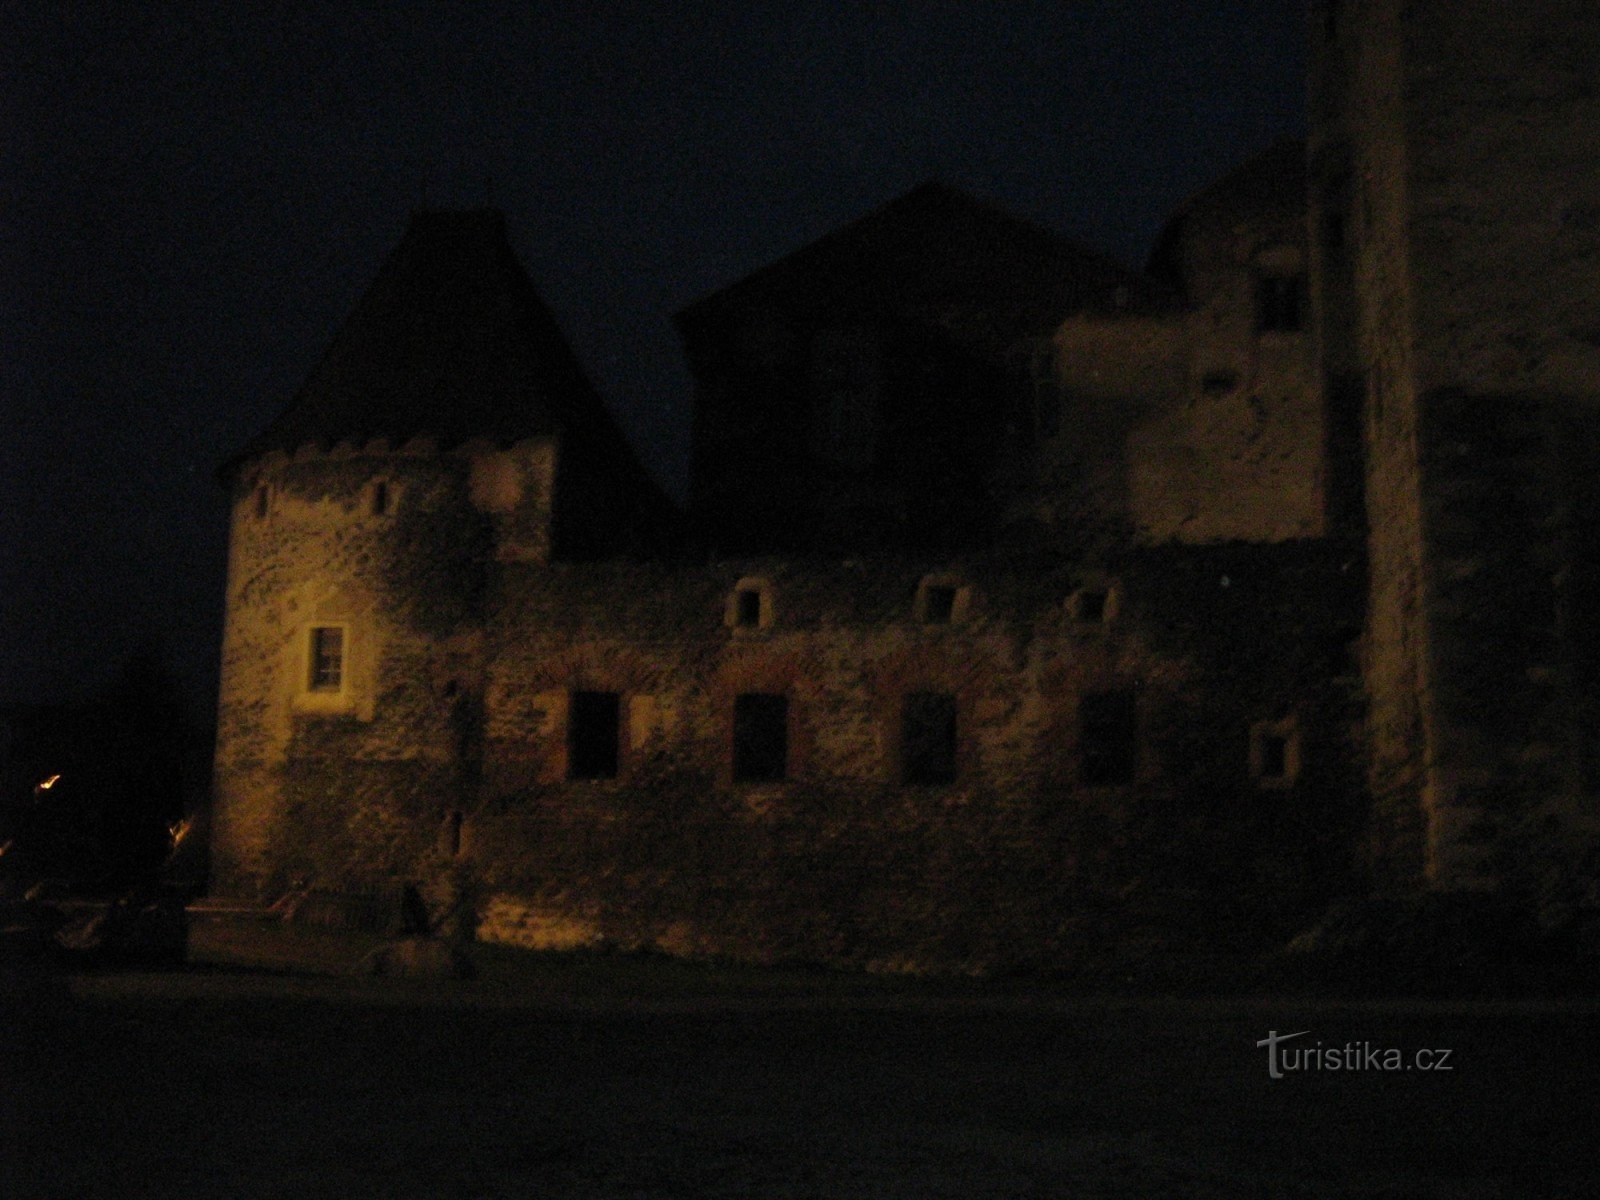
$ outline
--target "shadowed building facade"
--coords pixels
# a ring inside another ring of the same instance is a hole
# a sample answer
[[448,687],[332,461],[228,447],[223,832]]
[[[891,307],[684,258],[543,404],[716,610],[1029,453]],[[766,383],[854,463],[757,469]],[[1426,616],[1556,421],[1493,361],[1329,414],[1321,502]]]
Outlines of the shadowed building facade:
[[[476,897],[479,935],[537,945],[619,944],[761,960],[796,957],[910,968],[1063,962],[1088,947],[1133,938],[1258,945],[1298,929],[1337,894],[1515,882],[1455,834],[1498,763],[1539,763],[1521,812],[1583,807],[1577,765],[1587,643],[1557,623],[1544,641],[1533,588],[1513,679],[1478,698],[1506,707],[1559,695],[1574,736],[1540,756],[1536,737],[1470,746],[1446,664],[1475,656],[1469,591],[1517,564],[1466,571],[1445,543],[1494,527],[1505,556],[1555,554],[1582,587],[1582,497],[1552,513],[1535,502],[1576,441],[1528,442],[1529,402],[1499,404],[1442,381],[1435,440],[1395,441],[1377,387],[1415,388],[1375,338],[1424,336],[1376,314],[1399,288],[1411,313],[1426,307],[1432,207],[1404,219],[1351,216],[1350,190],[1385,153],[1419,164],[1468,158],[1442,120],[1413,120],[1398,152],[1388,142],[1393,89],[1422,113],[1435,76],[1386,60],[1426,14],[1373,4],[1315,10],[1312,140],[1274,147],[1192,198],[1168,224],[1145,272],[1126,270],[943,186],[927,185],[678,314],[697,393],[690,505],[678,514],[633,457],[516,261],[497,213],[420,213],[290,408],[228,467],[233,519],[217,765],[215,876],[221,891],[266,896],[292,885],[369,894],[406,881]],[[1446,453],[1489,412],[1489,476],[1513,473],[1530,498],[1520,525],[1469,507],[1433,524],[1421,518],[1482,486],[1476,465]],[[1578,335],[1563,344],[1569,385],[1586,360]],[[1455,330],[1489,310],[1487,297],[1451,317]],[[1379,251],[1383,237],[1398,243],[1406,275]]]

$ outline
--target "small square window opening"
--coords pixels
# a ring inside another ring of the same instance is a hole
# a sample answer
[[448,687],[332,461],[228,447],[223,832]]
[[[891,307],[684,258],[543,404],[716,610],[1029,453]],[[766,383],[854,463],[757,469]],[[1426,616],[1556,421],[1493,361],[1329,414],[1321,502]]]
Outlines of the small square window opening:
[[1299,275],[1266,275],[1258,278],[1256,324],[1258,332],[1295,332],[1301,330],[1303,323],[1304,295],[1304,277]]
[[957,591],[956,586],[934,584],[925,589],[923,618],[926,624],[950,624],[954,619]]

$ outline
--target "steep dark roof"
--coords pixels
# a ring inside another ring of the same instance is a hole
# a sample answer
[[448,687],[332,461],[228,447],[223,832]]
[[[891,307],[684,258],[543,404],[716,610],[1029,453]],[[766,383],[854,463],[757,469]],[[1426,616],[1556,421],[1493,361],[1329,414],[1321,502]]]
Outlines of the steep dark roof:
[[993,350],[1020,336],[1045,336],[1073,311],[1104,307],[1161,307],[1167,299],[1164,289],[1140,275],[1057,234],[1011,215],[947,186],[930,181],[877,210],[682,310],[676,317],[684,331],[746,306],[767,307],[798,317],[894,313],[932,320],[975,348]]
[[415,212],[406,233],[289,406],[233,460],[235,464],[268,451],[385,437],[398,445],[417,435],[435,438],[443,448],[479,436],[504,445],[529,436],[582,429],[606,442],[621,440],[557,326],[509,246],[503,215],[493,210]]

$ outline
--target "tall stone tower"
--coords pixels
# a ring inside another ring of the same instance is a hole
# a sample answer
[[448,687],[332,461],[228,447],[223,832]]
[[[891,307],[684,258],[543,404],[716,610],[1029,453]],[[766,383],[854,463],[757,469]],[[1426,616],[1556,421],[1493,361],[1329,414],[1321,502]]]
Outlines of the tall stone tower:
[[502,564],[603,556],[664,535],[666,506],[600,404],[508,245],[500,213],[420,212],[291,405],[226,468],[232,516],[215,783],[214,875],[220,892],[261,896],[300,878],[313,882],[335,866],[343,887],[428,877],[449,864],[473,810],[481,767],[483,632]]
[[1329,414],[1358,414],[1363,433],[1371,588],[1365,646],[1376,858],[1391,883],[1439,888],[1532,887],[1534,866],[1575,851],[1594,835],[1600,776],[1600,646],[1594,622],[1600,542],[1600,234],[1600,9],[1590,0],[1319,0],[1312,7],[1310,172],[1313,284]]

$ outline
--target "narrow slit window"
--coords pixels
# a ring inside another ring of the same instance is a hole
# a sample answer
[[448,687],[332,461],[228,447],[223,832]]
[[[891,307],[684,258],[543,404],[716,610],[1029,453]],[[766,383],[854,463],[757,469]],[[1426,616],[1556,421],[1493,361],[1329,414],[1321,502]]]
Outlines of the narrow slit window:
[[954,782],[957,774],[957,707],[954,695],[936,693],[910,693],[904,699],[901,736],[902,780],[907,785],[937,786]]
[[270,493],[267,485],[260,485],[255,490],[253,498],[254,515],[256,519],[263,520],[268,516],[270,505]]
[[309,646],[310,652],[308,687],[311,692],[339,692],[343,685],[344,630],[337,626],[322,626],[311,629]]
[[377,516],[383,516],[388,514],[390,509],[390,495],[387,483],[383,481],[379,481],[374,484],[371,494],[371,514]]
[[568,732],[568,778],[576,780],[610,779],[617,777],[619,757],[619,694],[614,692],[575,691],[570,696]]
[[733,777],[736,782],[777,782],[786,778],[788,770],[788,698],[780,694],[746,693],[735,698],[733,734]]
[[1131,783],[1135,777],[1137,758],[1137,706],[1134,694],[1128,690],[1087,694],[1080,700],[1079,721],[1080,775],[1085,784],[1100,786]]

